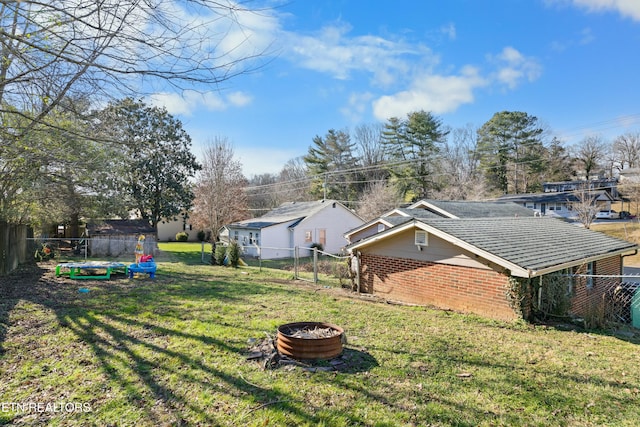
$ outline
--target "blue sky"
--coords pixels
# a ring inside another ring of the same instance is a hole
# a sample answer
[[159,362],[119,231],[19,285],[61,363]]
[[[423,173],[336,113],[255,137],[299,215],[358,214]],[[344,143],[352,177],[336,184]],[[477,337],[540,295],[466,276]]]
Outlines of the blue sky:
[[[523,111],[538,118],[555,135],[570,145],[588,135],[599,134],[607,141],[622,133],[640,130],[640,0],[449,0],[445,1],[295,0],[273,3],[258,14],[239,14],[244,29],[231,29],[222,46],[236,46],[243,37],[250,36],[233,54],[241,56],[254,49],[267,51],[257,71],[232,78],[216,88],[200,88],[201,92],[157,93],[151,102],[164,106],[181,121],[194,142],[194,152],[198,157],[207,143],[220,136],[231,143],[247,177],[262,173],[278,173],[287,160],[306,154],[314,136],[324,136],[329,129],[350,130],[361,124],[384,123],[390,116],[402,117],[413,110],[432,111],[445,125],[455,128],[469,124],[479,127],[499,111]],[[267,3],[249,2],[252,7]]]

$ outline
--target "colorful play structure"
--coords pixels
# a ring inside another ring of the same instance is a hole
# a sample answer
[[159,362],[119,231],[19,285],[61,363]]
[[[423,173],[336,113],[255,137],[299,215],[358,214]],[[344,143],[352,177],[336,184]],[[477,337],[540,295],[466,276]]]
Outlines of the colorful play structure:
[[[119,269],[123,270],[125,274],[128,274],[128,269],[127,265],[119,262],[86,261],[84,262],[68,262],[57,264],[55,272],[56,276],[67,275],[72,279],[90,279],[105,280],[110,279],[111,273]],[[83,274],[88,272],[90,274]]]
[[134,250],[136,262],[129,265],[128,270],[129,278],[133,278],[135,274],[147,274],[151,280],[155,277],[156,268],[156,264],[152,256],[153,255],[144,255],[144,244],[145,236],[141,235],[138,239],[135,250]]
[[88,279],[105,280],[110,279],[111,273],[120,270],[130,278],[133,278],[135,274],[146,274],[149,278],[154,279],[157,267],[152,255],[144,255],[144,243],[145,237],[141,234],[136,245],[135,251],[136,262],[128,265],[120,262],[96,261],[72,262],[68,262],[57,264],[55,272],[56,276],[67,275],[72,279]]

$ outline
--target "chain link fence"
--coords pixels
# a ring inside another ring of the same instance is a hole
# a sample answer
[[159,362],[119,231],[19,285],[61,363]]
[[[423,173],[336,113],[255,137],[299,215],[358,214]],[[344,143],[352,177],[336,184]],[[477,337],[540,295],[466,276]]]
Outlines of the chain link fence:
[[[290,272],[294,279],[343,287],[352,287],[349,263],[349,257],[328,253],[315,248],[305,248],[297,247],[289,248],[241,246],[243,253],[243,261],[250,266],[254,266]],[[268,253],[286,255],[277,258],[264,259],[259,255]]]
[[586,317],[591,326],[602,327],[613,324],[633,326],[640,329],[640,275],[575,275],[574,278],[587,281],[592,284],[591,290],[597,298],[590,299],[586,306]]

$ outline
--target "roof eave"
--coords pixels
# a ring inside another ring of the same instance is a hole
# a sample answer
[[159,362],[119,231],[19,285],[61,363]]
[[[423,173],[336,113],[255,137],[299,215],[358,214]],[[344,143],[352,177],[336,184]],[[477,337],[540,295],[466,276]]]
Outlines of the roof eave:
[[634,255],[638,250],[638,246],[635,247],[627,248],[601,254],[555,265],[537,270],[525,270],[529,272],[528,276],[518,276],[523,277],[532,278],[555,272],[561,270],[578,266],[602,259],[617,256]]

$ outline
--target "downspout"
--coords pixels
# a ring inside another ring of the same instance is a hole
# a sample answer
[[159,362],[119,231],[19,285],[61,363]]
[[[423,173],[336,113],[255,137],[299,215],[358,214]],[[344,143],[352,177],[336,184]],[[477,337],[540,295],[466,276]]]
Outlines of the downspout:
[[361,262],[360,257],[361,253],[358,251],[356,251],[356,257],[355,257],[357,264],[356,275],[357,293],[360,294],[361,290],[361,281],[360,270]]
[[635,248],[634,253],[626,255],[621,255],[622,264],[622,268],[624,265],[624,258],[630,256],[634,256],[638,254],[638,249],[636,249]]
[[542,279],[543,275],[539,276],[539,281],[538,300],[538,310],[541,310],[542,298],[542,285],[543,287]]

